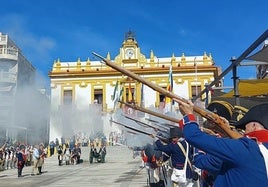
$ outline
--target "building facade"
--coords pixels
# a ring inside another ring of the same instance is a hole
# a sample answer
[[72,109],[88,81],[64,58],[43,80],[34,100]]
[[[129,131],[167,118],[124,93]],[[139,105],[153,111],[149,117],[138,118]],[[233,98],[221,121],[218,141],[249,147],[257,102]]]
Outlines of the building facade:
[[[50,132],[50,140],[54,140],[55,138],[70,137],[73,133],[82,132],[92,135],[95,133],[103,132],[106,137],[114,130],[110,123],[109,119],[113,118],[114,108],[124,108],[124,106],[114,102],[115,88],[119,84],[122,91],[121,99],[125,102],[134,102],[139,106],[147,108],[152,107],[160,109],[164,112],[165,104],[165,97],[147,86],[140,83],[105,65],[98,61],[91,61],[89,58],[83,62],[79,57],[76,62],[61,62],[59,59],[54,62],[53,67],[49,74],[51,82],[51,109]],[[215,77],[221,73],[221,69],[215,65],[211,55],[203,54],[199,56],[186,56],[184,53],[177,57],[174,53],[169,57],[157,57],[152,50],[148,58],[142,53],[133,32],[128,32],[119,50],[119,54],[112,60],[108,51],[106,58],[116,64],[131,71],[148,80],[166,89],[169,84],[169,76],[172,71],[173,85],[173,92],[182,97],[188,99],[192,98],[205,88],[205,85],[213,81]],[[170,108],[174,111],[178,111],[178,105],[176,103]]]
[[1,142],[9,141],[7,143],[36,143],[36,141],[43,142],[48,141],[49,104],[49,98],[37,90],[33,85],[35,85],[35,76],[36,70],[32,65],[23,55],[21,51],[16,44],[12,41],[8,35],[0,33],[0,132]]

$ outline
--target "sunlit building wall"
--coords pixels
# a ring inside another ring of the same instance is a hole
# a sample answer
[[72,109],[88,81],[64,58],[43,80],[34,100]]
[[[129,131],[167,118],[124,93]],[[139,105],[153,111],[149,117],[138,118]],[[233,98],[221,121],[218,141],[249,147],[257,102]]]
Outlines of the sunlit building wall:
[[[88,134],[93,134],[100,131],[107,137],[111,131],[116,130],[109,120],[114,117],[114,113],[118,108],[126,112],[131,111],[119,103],[115,104],[113,96],[118,81],[120,89],[123,90],[121,98],[124,102],[134,103],[140,106],[147,108],[153,107],[158,109],[163,112],[165,111],[165,97],[161,94],[142,84],[103,64],[98,60],[92,60],[88,58],[84,60],[78,58],[76,62],[55,60],[49,75],[51,82],[51,110],[50,133],[50,139],[65,137],[68,138],[75,132],[81,131]],[[137,41],[133,32],[127,32],[118,54],[113,60],[108,51],[105,57],[109,60],[118,65],[133,72],[165,89],[168,87],[169,81],[170,66],[172,66],[173,86],[173,92],[182,97],[188,99],[192,98],[205,88],[205,85],[213,81],[215,77],[221,73],[221,69],[215,64],[211,55],[204,52],[203,54],[194,56],[188,56],[184,53],[179,55],[171,51],[169,57],[159,57],[151,50],[147,57],[142,53]],[[176,103],[169,109],[174,112],[178,112],[178,106]],[[221,80],[217,86],[222,86]]]

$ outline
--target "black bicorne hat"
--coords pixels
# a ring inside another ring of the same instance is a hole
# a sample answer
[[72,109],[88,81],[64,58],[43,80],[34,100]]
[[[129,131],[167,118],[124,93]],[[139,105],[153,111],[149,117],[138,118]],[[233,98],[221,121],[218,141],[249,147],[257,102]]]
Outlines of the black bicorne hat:
[[230,103],[229,103],[225,101],[213,101],[208,105],[207,109],[217,114],[222,117],[223,117],[229,121],[231,118],[233,114],[232,115],[233,107]]
[[264,104],[257,105],[251,108],[250,109],[235,125],[235,127],[241,129],[245,129],[245,125],[248,123],[253,122],[258,122],[264,126],[266,130],[267,128],[268,130],[268,103],[264,103]]
[[175,127],[170,128],[170,138],[172,138],[179,137],[177,138],[183,137],[183,133],[181,129],[179,127],[175,126]]

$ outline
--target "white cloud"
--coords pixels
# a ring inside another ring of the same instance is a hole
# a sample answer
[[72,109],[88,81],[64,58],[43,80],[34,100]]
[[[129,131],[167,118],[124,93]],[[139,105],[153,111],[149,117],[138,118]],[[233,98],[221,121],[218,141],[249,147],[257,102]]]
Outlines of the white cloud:
[[8,34],[9,36],[16,44],[22,51],[23,55],[35,66],[36,63],[42,63],[44,66],[52,62],[48,61],[50,55],[48,54],[55,48],[56,44],[56,43],[53,39],[48,36],[39,36],[35,34],[28,30],[28,27],[30,27],[30,23],[28,19],[22,15],[16,14],[10,14],[3,16],[3,18],[0,22],[2,26],[2,30],[3,34]]

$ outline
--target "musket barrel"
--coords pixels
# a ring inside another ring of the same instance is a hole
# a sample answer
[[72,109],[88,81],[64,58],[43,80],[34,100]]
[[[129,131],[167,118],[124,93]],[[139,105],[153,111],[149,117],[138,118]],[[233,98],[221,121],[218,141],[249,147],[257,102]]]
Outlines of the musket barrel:
[[124,117],[133,121],[140,125],[145,127],[149,127],[154,129],[158,129],[156,130],[163,132],[167,132],[168,130],[166,126],[166,128],[162,126],[158,125],[156,126],[147,124],[143,122],[138,120],[125,115],[123,115]]
[[[140,107],[136,105],[126,103],[122,101],[119,101],[119,102],[128,106],[128,107],[132,107],[133,109],[141,111],[155,116],[169,121],[177,123],[180,120],[176,118],[175,118],[156,112]],[[214,135],[215,137],[216,133],[210,129],[203,127],[202,126],[202,131],[206,132],[207,134]],[[221,135],[223,133],[224,136],[229,136],[224,130],[222,133],[221,131]],[[167,124],[169,126],[173,127],[173,125]]]
[[[110,121],[114,123],[122,126],[128,129],[132,130],[136,132],[150,136],[153,134],[137,129],[133,127],[127,126],[129,125],[122,124],[122,123],[111,120]],[[166,142],[167,142],[167,139],[157,135],[155,136],[162,140]]]
[[[105,62],[105,64],[114,69],[132,78],[133,79],[138,81],[146,85],[156,91],[172,99],[177,102],[181,102],[188,103],[188,100],[168,91],[161,87],[145,79],[134,73],[115,64],[98,54],[94,52],[92,54],[96,56]],[[196,105],[194,105],[193,110],[197,113],[203,117],[215,123],[221,128],[232,138],[239,138],[243,136],[239,133],[230,129],[218,115],[210,111],[200,107]]]
[[179,119],[168,116],[157,112],[153,111],[140,107],[136,105],[131,104],[121,101],[117,101],[119,102],[126,105],[127,106],[132,108],[136,110],[142,111],[142,112],[146,113],[159,117],[163,119],[165,119],[172,122],[177,123],[178,123]]
[[120,125],[124,127],[132,130],[143,134],[150,135],[152,134],[135,128],[133,127],[127,126],[129,125],[122,124],[122,123],[111,120],[110,121],[116,124]]

